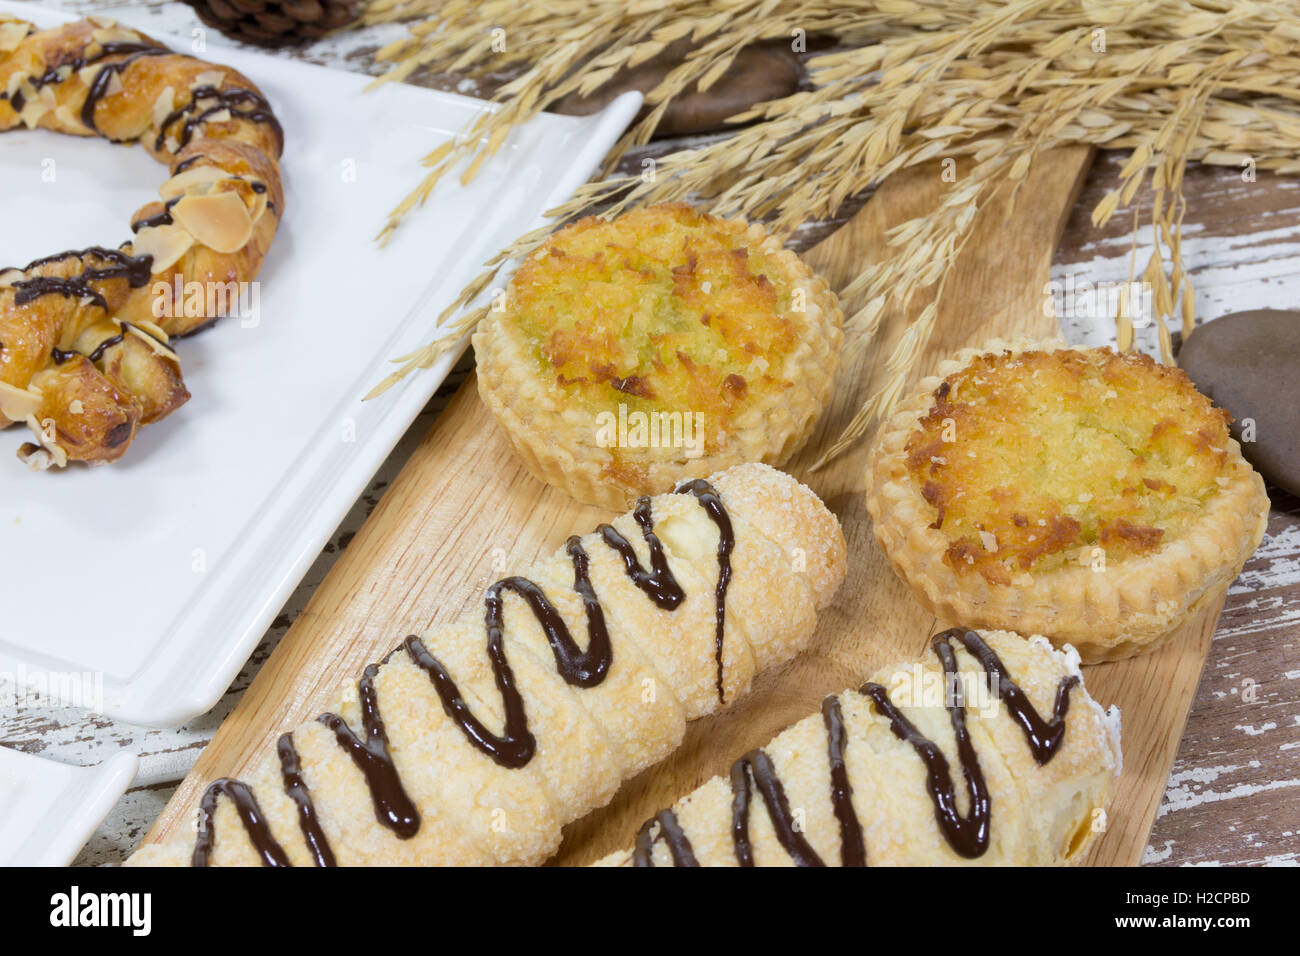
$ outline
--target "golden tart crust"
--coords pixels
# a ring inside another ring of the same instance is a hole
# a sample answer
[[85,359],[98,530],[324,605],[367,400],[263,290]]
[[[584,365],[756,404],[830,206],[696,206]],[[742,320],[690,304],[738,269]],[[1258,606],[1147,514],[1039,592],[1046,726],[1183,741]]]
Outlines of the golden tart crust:
[[943,364],[879,431],[869,467],[867,503],[878,541],[898,573],[925,606],[942,619],[1047,636],[1058,644],[1072,643],[1086,662],[1120,659],[1153,649],[1235,577],[1264,534],[1269,506],[1263,483],[1227,432],[1228,415],[1199,393],[1179,369],[1155,364],[1150,357],[1068,347],[1061,344],[995,341]]
[[779,467],[805,442],[830,396],[842,339],[842,311],[828,285],[760,226],[714,217],[681,203],[632,210],[613,220],[589,217],[558,232],[520,266],[506,292],[474,334],[480,395],[533,475],[587,503],[620,509],[637,496],[666,492],[681,478],[753,460]]

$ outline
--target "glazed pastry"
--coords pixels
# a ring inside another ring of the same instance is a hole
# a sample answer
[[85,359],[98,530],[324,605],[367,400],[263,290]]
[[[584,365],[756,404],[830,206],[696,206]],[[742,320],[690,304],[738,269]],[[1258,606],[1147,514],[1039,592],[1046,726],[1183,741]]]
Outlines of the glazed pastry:
[[341,865],[526,864],[540,862],[557,849],[562,826],[609,801],[623,780],[667,756],[682,740],[686,721],[715,712],[745,693],[755,672],[786,662],[801,650],[845,572],[845,546],[839,525],[814,494],[790,477],[760,464],[748,464],[650,499],[589,535],[570,538],[563,550],[526,573],[496,582],[486,590],[484,614],[414,637],[365,670],[355,693],[344,696],[336,710],[285,735],[246,781],[216,780],[202,797],[196,833],[181,827],[168,844],[143,846],[130,860],[135,864],[256,865]]
[[869,467],[867,503],[878,542],[919,600],[940,619],[1040,635],[1076,647],[1085,663],[1117,659],[1152,650],[1234,578],[1263,535],[1269,507],[1264,487],[1227,431],[1228,415],[1199,393],[1181,371],[1139,355],[1071,348],[1058,343],[1019,346],[997,341],[944,364],[880,431]]
[[842,312],[828,285],[759,226],[716,218],[682,204],[666,204],[629,212],[611,221],[592,216],[562,230],[526,259],[474,335],[479,393],[530,472],[583,502],[621,509],[637,495],[665,492],[686,475],[704,473],[751,460],[782,466],[805,441],[830,396],[842,338]]
[[1083,687],[1077,654],[1057,651],[1041,636],[1027,640],[1005,631],[977,632],[959,628],[937,635],[920,663],[885,668],[859,689],[824,699],[820,714],[802,720],[736,762],[726,780],[718,776],[644,824],[633,847],[601,860],[600,866],[712,866],[1059,865],[1077,862],[1105,823],[1104,809],[1121,764],[1118,710],[1104,711]]
[[159,197],[132,216],[133,240],[116,249],[95,247],[41,258],[22,268],[0,269],[0,423],[27,422],[38,440],[23,445],[18,456],[37,469],[74,461],[107,462],[122,456],[140,426],[160,420],[189,399],[169,337],[189,333],[225,313],[237,301],[239,284],[257,277],[284,206],[277,160],[283,146],[280,126],[257,88],[236,71],[172,52],[145,35],[97,17],[42,31],[23,21],[0,14],[0,131],[23,126],[79,135],[98,135],[115,142],[139,142],[171,171]]

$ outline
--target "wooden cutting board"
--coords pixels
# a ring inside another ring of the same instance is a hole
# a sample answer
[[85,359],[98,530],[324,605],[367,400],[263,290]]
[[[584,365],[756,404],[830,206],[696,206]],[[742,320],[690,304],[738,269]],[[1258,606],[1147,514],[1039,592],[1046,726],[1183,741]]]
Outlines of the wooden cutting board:
[[[190,830],[199,796],[213,778],[242,775],[281,733],[332,706],[337,690],[408,634],[450,620],[479,603],[488,582],[558,547],[570,533],[590,530],[609,514],[574,502],[527,475],[479,401],[472,378],[460,389],[226,720],[144,840],[157,842],[177,827]],[[885,361],[910,317],[927,303],[919,297],[906,308],[885,316],[874,343],[848,340],[834,400],[808,450],[788,469],[811,485],[841,520],[849,548],[848,577],[818,627],[809,650],[785,668],[760,676],[752,692],[726,712],[690,725],[683,747],[665,763],[626,783],[611,805],[570,826],[556,863],[581,864],[630,843],[640,822],[816,708],[823,696],[857,684],[880,666],[920,655],[930,634],[952,622],[938,622],[912,601],[875,544],[863,501],[866,441],[817,473],[807,468],[886,376]],[[1004,194],[986,208],[948,283],[935,335],[917,371],[924,374],[961,347],[1020,332],[1044,338],[1056,334],[1056,321],[1043,309],[1051,257],[1092,156],[1086,148],[1070,148],[1038,159],[1012,205]],[[1092,863],[1130,865],[1140,862],[1194,694],[1221,603],[1221,597],[1159,652],[1139,659],[1089,668],[1085,680],[1094,697],[1123,709],[1125,765],[1104,836],[1090,853]],[[943,181],[938,165],[892,176],[854,219],[807,254],[808,262],[839,289],[863,264],[881,258],[887,229],[932,207],[952,184]]]

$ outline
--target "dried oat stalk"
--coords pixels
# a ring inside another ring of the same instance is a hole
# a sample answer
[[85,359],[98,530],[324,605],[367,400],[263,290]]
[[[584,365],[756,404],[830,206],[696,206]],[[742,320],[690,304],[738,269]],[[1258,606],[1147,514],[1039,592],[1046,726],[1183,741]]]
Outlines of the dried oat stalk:
[[[425,157],[426,176],[389,217],[385,237],[426,200],[439,181],[454,172],[467,182],[518,125],[569,92],[594,90],[621,68],[653,56],[674,40],[690,36],[694,51],[646,97],[654,111],[625,135],[608,156],[604,179],[587,185],[552,214],[558,224],[597,209],[614,213],[634,205],[689,198],[721,215],[763,219],[773,232],[787,235],[804,221],[833,218],[846,198],[873,188],[897,170],[943,158],[964,157],[966,173],[937,209],[892,231],[892,256],[857,275],[844,291],[849,330],[871,337],[884,311],[931,285],[942,297],[944,276],[968,236],[977,211],[1002,183],[1021,180],[1041,151],[1073,143],[1131,152],[1116,187],[1093,211],[1099,225],[1123,208],[1133,210],[1135,235],[1147,207],[1157,244],[1142,274],[1151,285],[1165,358],[1172,361],[1167,320],[1178,313],[1185,333],[1192,323],[1191,285],[1181,258],[1182,176],[1188,161],[1287,173],[1300,172],[1300,3],[1227,0],[1143,0],[1121,4],[1090,0],[630,0],[371,0],[367,21],[411,20],[410,35],[378,53],[393,68],[378,83],[428,71],[513,75],[497,93],[500,110],[480,116],[464,135]],[[761,105],[733,119],[753,123],[726,139],[659,158],[653,179],[615,174],[617,161],[629,149],[647,142],[668,100],[695,81],[705,88],[723,74],[739,49],[757,40],[832,34],[841,44],[807,60],[814,88]],[[462,313],[486,291],[502,266],[535,248],[552,230],[543,228],[504,250],[437,320],[443,335],[409,356],[376,393],[416,368],[428,367],[481,319],[483,308]],[[939,314],[934,303],[918,314],[888,361],[891,378],[866,404],[826,459],[848,447],[897,402]],[[1123,313],[1116,318],[1119,345],[1132,347],[1132,325]]]

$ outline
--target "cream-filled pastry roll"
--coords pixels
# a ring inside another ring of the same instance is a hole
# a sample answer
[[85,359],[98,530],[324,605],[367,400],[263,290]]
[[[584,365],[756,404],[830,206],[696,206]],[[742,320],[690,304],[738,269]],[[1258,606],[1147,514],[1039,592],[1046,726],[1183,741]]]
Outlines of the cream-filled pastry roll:
[[450,625],[407,638],[382,661],[372,665],[333,711],[286,734],[247,779],[215,781],[197,807],[197,831],[179,830],[164,844],[142,846],[129,862],[138,865],[530,864],[542,861],[559,846],[562,826],[610,800],[621,782],[668,755],[681,743],[686,721],[718,711],[746,692],[756,671],[791,660],[808,642],[818,615],[845,576],[845,543],[837,521],[812,492],[789,476],[762,464],[745,464],[639,502],[634,510],[584,536],[571,538],[559,552],[521,575],[504,578],[488,587],[482,610]]
[[1045,638],[958,628],[937,635],[921,661],[885,668],[859,689],[826,698],[820,712],[793,725],[764,746],[739,758],[728,777],[716,777],[643,824],[634,846],[603,859],[599,866],[741,865],[1061,865],[1077,862],[1105,822],[1105,807],[1121,764],[1118,710],[1104,710],[1085,690],[1074,650],[1056,651]]

